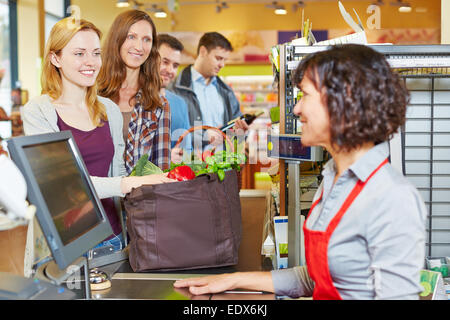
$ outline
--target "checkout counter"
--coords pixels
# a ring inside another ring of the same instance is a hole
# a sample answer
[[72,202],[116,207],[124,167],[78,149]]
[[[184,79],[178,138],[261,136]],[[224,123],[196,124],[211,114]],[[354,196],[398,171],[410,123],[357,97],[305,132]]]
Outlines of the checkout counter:
[[[134,273],[127,259],[98,268],[107,274],[112,286],[105,290],[91,290],[91,299],[97,300],[120,299],[181,300],[275,300],[275,294],[262,292],[253,292],[242,290],[236,290],[224,293],[193,296],[185,289],[178,289],[173,287],[173,282],[179,279],[206,275],[250,271],[268,271],[272,269],[271,260],[261,255],[261,250],[264,224],[267,211],[267,204],[270,200],[270,192],[263,190],[241,190],[240,195],[242,211],[242,238],[239,251],[239,262],[236,266],[167,272],[154,271]],[[83,284],[79,290],[70,289],[77,293],[76,299],[84,299]]]
[[[181,290],[173,288],[173,282],[178,279],[195,276],[233,272],[272,270],[272,265],[270,259],[265,260],[261,254],[264,230],[267,221],[271,221],[270,206],[271,198],[269,190],[240,190],[242,226],[242,234],[237,265],[226,267],[191,270],[187,271],[134,273],[127,260],[122,259],[100,265],[100,270],[106,273],[111,283],[110,287],[103,290],[90,290],[90,286],[83,280],[89,277],[88,269],[96,266],[92,263],[88,268],[87,259],[81,256],[92,248],[92,243],[98,243],[112,233],[110,226],[77,148],[69,131],[55,133],[14,138],[7,142],[11,157],[23,175],[14,167],[15,181],[22,180],[20,192],[14,192],[2,202],[9,214],[17,209],[11,199],[21,203],[27,194],[28,200],[37,207],[36,216],[51,250],[54,261],[47,265],[44,273],[37,272],[36,276],[42,279],[46,276],[59,285],[64,286],[75,293],[77,299],[149,299],[168,300],[205,299],[209,300],[222,299],[248,300],[253,299],[276,299],[273,294],[262,292],[246,292],[241,290],[219,294],[191,297],[187,290]],[[80,226],[73,224],[67,228],[66,213],[90,204],[94,209],[86,212],[79,221]],[[74,261],[78,261],[84,270],[82,274],[72,276],[64,271],[73,265]],[[68,279],[78,278],[79,285],[73,287]],[[83,202],[73,200],[74,191]],[[0,184],[6,191],[10,191],[6,184]],[[55,272],[55,277],[50,276],[50,269]]]
[[[249,270],[240,270],[234,267],[225,267],[184,271],[164,272],[134,273],[127,260],[102,267],[101,270],[105,272],[109,275],[111,283],[111,287],[105,290],[91,291],[91,298],[96,300],[113,299],[137,299],[160,300],[275,300],[275,295],[271,293],[259,292],[253,292],[242,290],[238,290],[216,294],[193,296],[185,288],[179,289],[172,287],[175,280],[191,277],[240,271],[251,271]],[[81,291],[77,298],[84,298]]]

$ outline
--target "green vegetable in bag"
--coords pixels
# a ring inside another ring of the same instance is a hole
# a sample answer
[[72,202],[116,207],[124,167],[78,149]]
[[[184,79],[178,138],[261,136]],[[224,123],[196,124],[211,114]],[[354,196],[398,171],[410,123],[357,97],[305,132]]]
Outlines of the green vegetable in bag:
[[138,161],[130,174],[130,176],[142,176],[154,174],[162,174],[163,172],[161,169],[150,161],[148,161],[148,155],[146,154],[142,156],[141,157]]
[[223,181],[225,177],[225,173],[224,170],[220,169],[219,169],[217,173],[220,181]]
[[228,152],[224,150],[218,152],[214,154],[209,155],[203,159],[199,159],[197,160],[203,160],[199,162],[193,157],[191,163],[185,163],[183,162],[178,164],[174,163],[171,163],[170,168],[163,172],[169,172],[180,166],[189,166],[194,172],[196,177],[203,174],[212,173],[216,173],[220,181],[223,181],[225,177],[225,171],[234,169],[240,172],[241,164],[245,163],[246,159],[245,155],[240,153]]

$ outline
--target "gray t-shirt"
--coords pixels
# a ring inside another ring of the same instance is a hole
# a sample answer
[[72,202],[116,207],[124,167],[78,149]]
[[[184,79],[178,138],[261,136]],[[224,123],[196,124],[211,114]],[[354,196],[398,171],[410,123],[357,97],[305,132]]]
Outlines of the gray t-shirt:
[[[426,207],[417,189],[401,174],[394,169],[390,164],[386,164],[369,180],[365,187],[344,215],[331,237],[328,249],[328,262],[333,284],[343,299],[418,299],[418,295],[423,289],[420,285],[420,270],[424,267],[425,253],[425,226],[427,215]],[[323,198],[316,206],[306,221],[307,229],[325,231],[329,223],[338,211],[358,180],[365,181],[376,167],[389,156],[389,144],[385,142],[374,147],[342,174],[334,185],[333,181],[336,174],[335,164],[332,159],[326,164],[322,173],[324,178],[313,200],[319,198],[323,189]],[[314,284],[309,277],[306,266],[271,271],[276,294],[294,297],[312,296]]]

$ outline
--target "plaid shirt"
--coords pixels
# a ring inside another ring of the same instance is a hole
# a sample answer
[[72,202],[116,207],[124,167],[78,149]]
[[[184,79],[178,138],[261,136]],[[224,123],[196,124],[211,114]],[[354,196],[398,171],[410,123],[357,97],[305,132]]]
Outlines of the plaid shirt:
[[130,123],[128,129],[128,136],[126,144],[125,166],[129,175],[133,168],[142,155],[149,154],[149,160],[163,170],[168,169],[170,165],[170,153],[171,149],[170,130],[171,127],[170,122],[171,117],[169,104],[165,98],[161,95],[162,105],[153,111],[145,111],[140,102],[140,92],[136,96],[136,104],[134,107]]

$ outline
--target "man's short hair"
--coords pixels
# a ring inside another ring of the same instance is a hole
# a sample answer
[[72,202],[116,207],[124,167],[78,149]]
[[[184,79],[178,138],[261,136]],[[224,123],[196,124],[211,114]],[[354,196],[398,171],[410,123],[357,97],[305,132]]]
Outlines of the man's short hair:
[[158,37],[158,49],[162,44],[166,44],[167,45],[174,50],[180,51],[180,52],[184,50],[184,47],[182,43],[176,38],[168,34],[159,34]]
[[233,49],[231,44],[228,39],[227,39],[221,34],[217,32],[208,32],[203,35],[200,39],[198,44],[197,53],[198,54],[201,46],[204,46],[207,50],[209,52],[214,49],[218,47],[220,47],[228,51],[233,51]]

